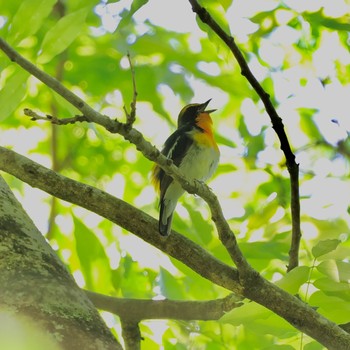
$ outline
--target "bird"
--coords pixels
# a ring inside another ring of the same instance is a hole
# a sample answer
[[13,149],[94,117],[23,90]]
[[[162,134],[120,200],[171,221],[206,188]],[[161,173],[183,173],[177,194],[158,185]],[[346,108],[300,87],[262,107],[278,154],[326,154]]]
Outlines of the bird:
[[[171,134],[165,142],[161,153],[173,161],[188,179],[196,179],[202,181],[208,180],[214,173],[218,166],[220,154],[213,132],[213,123],[210,114],[217,109],[206,110],[210,100],[203,103],[195,103],[189,104],[182,108],[178,116],[176,131]],[[181,196],[185,192],[181,185],[156,164],[155,164],[152,170],[151,180],[160,197],[159,200],[159,233],[163,236],[170,236],[173,215],[178,201]]]

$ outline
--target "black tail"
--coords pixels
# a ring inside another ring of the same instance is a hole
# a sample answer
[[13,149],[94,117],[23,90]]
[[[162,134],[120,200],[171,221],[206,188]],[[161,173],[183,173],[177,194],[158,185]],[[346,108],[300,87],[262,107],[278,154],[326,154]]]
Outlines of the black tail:
[[169,235],[171,231],[171,227],[173,215],[173,213],[168,217],[166,218],[166,222],[164,225],[163,221],[164,207],[164,203],[161,202],[160,206],[159,225],[159,233],[163,236],[167,236]]

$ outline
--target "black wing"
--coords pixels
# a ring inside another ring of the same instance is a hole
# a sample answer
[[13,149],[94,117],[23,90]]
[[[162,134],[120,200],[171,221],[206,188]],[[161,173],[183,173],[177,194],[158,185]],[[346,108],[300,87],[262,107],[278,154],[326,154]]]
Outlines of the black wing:
[[[185,125],[178,129],[172,134],[169,137],[166,141],[163,149],[161,153],[163,154],[172,160],[176,166],[180,165],[183,158],[192,144],[194,140],[186,133],[192,129],[192,126]],[[158,174],[157,173],[160,184],[161,194],[161,198],[165,194],[166,190],[172,181],[173,180],[170,176],[166,175],[164,171],[161,168]]]
[[192,129],[192,127],[185,126],[178,129],[171,135],[169,137],[166,141],[163,148],[162,153],[169,158],[172,159],[175,165],[179,166],[183,157],[193,142],[193,139],[186,133]]

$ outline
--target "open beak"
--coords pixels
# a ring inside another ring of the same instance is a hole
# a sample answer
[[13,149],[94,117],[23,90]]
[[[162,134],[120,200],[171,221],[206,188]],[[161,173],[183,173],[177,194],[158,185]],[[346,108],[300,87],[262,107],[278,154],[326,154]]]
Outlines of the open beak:
[[210,98],[209,100],[199,106],[199,108],[198,112],[200,113],[204,113],[204,112],[209,114],[215,111],[216,111],[216,109],[208,110],[206,110],[206,108],[210,102],[211,100]]

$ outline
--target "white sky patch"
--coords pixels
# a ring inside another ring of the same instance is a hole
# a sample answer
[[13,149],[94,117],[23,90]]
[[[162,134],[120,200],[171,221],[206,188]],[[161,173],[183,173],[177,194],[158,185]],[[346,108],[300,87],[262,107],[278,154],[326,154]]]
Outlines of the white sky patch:
[[324,220],[336,218],[340,216],[344,216],[348,209],[350,194],[350,188],[347,182],[341,183],[338,179],[320,176],[315,176],[314,178],[301,184],[300,193],[302,197],[310,197],[302,200],[302,206],[304,215],[309,215],[317,219]]
[[47,219],[50,212],[50,206],[47,200],[50,196],[46,193],[40,190],[33,188],[26,184],[24,184],[24,188],[23,195],[18,190],[14,189],[12,191],[27,213],[32,219],[36,226],[42,234],[46,234],[48,227]]
[[122,249],[129,253],[133,260],[139,262],[140,266],[145,268],[147,267],[153,269],[157,271],[161,266],[168,270],[172,275],[178,275],[178,271],[167,256],[162,253],[152,246],[133,235],[123,235],[118,235],[118,239],[121,251]]
[[186,0],[151,0],[141,10],[136,13],[135,20],[142,22],[148,19],[155,25],[166,28],[172,31],[186,33],[192,32],[190,33],[200,32],[200,31],[195,20],[195,15],[192,11],[190,3]]
[[135,201],[134,202],[137,207],[140,207],[146,205],[150,205],[156,202],[155,198],[157,198],[157,196],[153,187],[154,186],[146,186],[135,199]]
[[60,228],[60,232],[64,235],[69,236],[72,234],[74,228],[74,224],[71,216],[67,215],[65,216],[58,214],[55,219],[55,224]]
[[241,106],[241,111],[244,116],[244,118],[245,122],[250,134],[253,136],[259,135],[261,131],[263,126],[266,125],[267,119],[262,117],[263,114],[261,110],[259,110],[257,106],[250,98],[247,98],[242,101]]
[[85,280],[81,271],[79,270],[77,270],[72,273],[72,274],[75,281],[80,288],[84,288],[86,284],[85,281]]
[[122,18],[119,14],[124,10],[129,10],[131,6],[132,0],[121,0],[116,2],[105,4],[100,4],[95,7],[96,14],[100,16],[102,21],[102,25],[104,29],[108,32],[114,32],[120,22]]
[[14,151],[24,155],[28,154],[29,152],[37,147],[38,142],[42,141],[47,139],[47,131],[39,126],[34,126],[29,129],[22,127],[5,130],[1,130],[0,139],[1,137],[1,145],[5,147],[11,147]]

